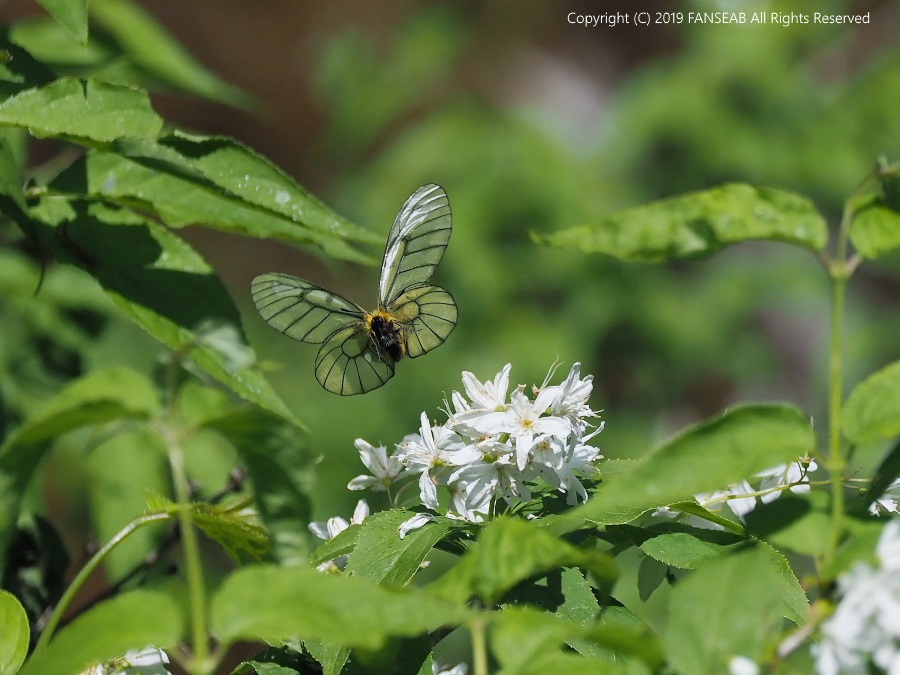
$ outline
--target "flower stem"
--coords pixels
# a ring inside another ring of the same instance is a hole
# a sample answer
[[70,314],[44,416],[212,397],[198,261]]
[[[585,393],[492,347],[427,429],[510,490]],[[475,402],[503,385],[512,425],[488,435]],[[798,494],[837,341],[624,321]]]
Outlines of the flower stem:
[[51,614],[41,635],[36,645],[36,652],[46,647],[61,619],[64,615],[72,601],[86,581],[110,552],[114,549],[133,532],[146,525],[153,522],[167,520],[172,517],[166,513],[156,513],[139,517],[131,521],[108,542],[98,550],[77,574],[62,596]]

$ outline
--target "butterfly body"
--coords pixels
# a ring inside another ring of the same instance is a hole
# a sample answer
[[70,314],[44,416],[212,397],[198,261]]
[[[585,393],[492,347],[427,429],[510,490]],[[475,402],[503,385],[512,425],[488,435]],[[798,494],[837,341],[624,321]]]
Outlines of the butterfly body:
[[297,340],[321,345],[315,361],[315,377],[326,390],[342,395],[361,394],[381,386],[394,375],[394,365],[405,356],[416,358],[442,344],[456,324],[457,308],[450,292],[428,283],[447,246],[452,228],[449,200],[440,185],[425,185],[414,192],[402,207],[389,233],[382,264],[377,309],[368,313],[358,305],[311,282],[287,274],[273,273],[256,276],[251,285],[251,292],[258,311],[271,326]]
[[383,361],[388,357],[394,362],[398,361],[405,355],[406,350],[402,326],[385,310],[380,309],[366,316],[367,329],[371,337],[373,346],[378,357]]

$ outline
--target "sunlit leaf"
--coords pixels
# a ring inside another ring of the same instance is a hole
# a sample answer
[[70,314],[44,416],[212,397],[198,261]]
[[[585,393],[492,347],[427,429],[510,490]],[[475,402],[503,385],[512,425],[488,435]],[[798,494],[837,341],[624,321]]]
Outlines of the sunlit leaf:
[[50,673],[81,673],[91,666],[117,657],[132,649],[141,649],[151,645],[162,649],[174,647],[182,635],[182,618],[181,611],[174,599],[163,593],[140,590],[122,594],[98,605],[77,618],[57,633],[46,649],[33,655],[18,675],[44,675]]
[[27,614],[21,604],[14,595],[4,590],[0,590],[0,625],[3,629],[0,633],[0,675],[15,675],[28,653],[30,632]]
[[627,510],[645,510],[692,499],[694,495],[726,488],[761,471],[799,458],[814,450],[815,438],[809,417],[795,407],[781,404],[756,404],[735,407],[715,418],[690,428],[663,444],[629,472],[614,477],[602,484],[587,503],[573,512],[571,517],[603,518],[605,513]]
[[162,120],[153,110],[146,92],[130,86],[91,79],[61,78],[45,86],[24,90],[0,104],[0,123],[26,128],[37,137],[64,136],[101,141],[110,141],[127,136],[149,138],[156,137],[162,126]]
[[453,568],[428,588],[435,596],[462,604],[474,595],[488,604],[496,603],[506,592],[525,579],[539,576],[563,567],[580,567],[591,572],[601,581],[613,581],[618,573],[615,563],[607,554],[592,550],[578,548],[533,524],[515,518],[501,518],[491,522],[480,534],[478,540]]
[[845,436],[854,443],[864,443],[876,440],[891,438],[900,434],[900,360],[886,367],[867,378],[852,391],[846,402],[844,430]]
[[825,221],[809,200],[795,194],[771,188],[739,184],[728,184],[720,187],[668,199],[613,214],[595,224],[546,235],[533,235],[539,243],[568,248],[577,248],[587,253],[597,252],[632,261],[652,262],[709,255],[729,245],[750,240],[770,240],[795,244],[816,251],[821,251],[827,243],[827,227]]

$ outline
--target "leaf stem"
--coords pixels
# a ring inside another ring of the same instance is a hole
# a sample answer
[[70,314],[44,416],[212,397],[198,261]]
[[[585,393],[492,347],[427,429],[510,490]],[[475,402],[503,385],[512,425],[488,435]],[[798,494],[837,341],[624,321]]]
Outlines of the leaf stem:
[[472,643],[473,661],[473,675],[488,675],[488,663],[486,637],[486,618],[482,616],[475,619],[469,624],[469,629]]
[[179,505],[178,514],[181,529],[186,577],[188,587],[191,616],[191,630],[193,653],[193,672],[204,672],[209,658],[209,648],[206,618],[206,592],[199,546],[199,542],[190,503],[190,490],[185,466],[183,449],[173,433],[167,433],[167,443],[176,499]]
[[35,652],[45,648],[72,601],[80,589],[109,553],[133,532],[150,523],[158,521],[168,520],[172,517],[167,513],[154,513],[134,519],[123,528],[102,547],[97,551],[77,574],[69,585],[52,612],[37,643]]

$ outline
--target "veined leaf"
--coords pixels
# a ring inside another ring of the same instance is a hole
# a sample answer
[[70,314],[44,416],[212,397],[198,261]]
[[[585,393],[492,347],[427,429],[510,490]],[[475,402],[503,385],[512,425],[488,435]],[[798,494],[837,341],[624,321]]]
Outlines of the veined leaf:
[[149,138],[156,137],[162,126],[162,121],[152,108],[146,91],[129,86],[92,79],[61,78],[45,86],[24,90],[0,104],[0,123],[27,128],[36,137],[63,136],[106,142],[127,136]]
[[208,335],[225,326],[234,326],[236,339],[241,339],[239,315],[231,297],[211,268],[191,246],[161,226],[126,209],[119,209],[99,203],[88,205],[58,197],[42,199],[30,213],[48,226],[47,241],[59,260],[76,265],[93,276],[125,314],[153,336],[194,363],[243,398],[299,425],[259,370],[245,359],[233,359],[233,350],[222,351],[216,340],[207,340]]
[[493,521],[483,530],[477,542],[462,558],[458,564],[428,588],[434,596],[462,604],[474,595],[488,604],[494,604],[509,590],[521,581],[564,567],[579,567],[590,571],[599,579],[612,582],[618,574],[617,567],[611,557],[598,551],[580,549],[553,535],[546,530],[525,521],[513,518],[502,518]]
[[165,137],[158,142],[130,140],[116,144],[116,152],[96,151],[77,161],[58,176],[49,187],[55,192],[88,195],[132,203],[155,212],[167,225],[175,228],[197,224],[249,236],[280,239],[298,244],[317,246],[330,256],[367,263],[371,259],[353,248],[349,242],[371,243],[378,240],[373,234],[341,218],[263,157],[229,139],[191,137],[177,133]]
[[858,385],[851,393],[846,402],[844,432],[845,436],[854,443],[864,443],[875,440],[891,438],[900,434],[900,360],[875,373]]
[[64,27],[78,43],[85,44],[88,37],[88,21],[87,0],[38,0],[60,25]]
[[89,666],[113,659],[132,649],[140,649],[151,645],[163,649],[175,646],[182,635],[182,615],[175,601],[169,596],[163,593],[140,590],[122,594],[98,605],[79,617],[59,632],[44,650],[33,655],[18,675],[44,675],[48,673],[83,673]]
[[692,499],[694,495],[728,487],[761,471],[799,458],[814,450],[815,439],[810,420],[803,412],[791,406],[780,404],[755,404],[732,408],[718,417],[690,428],[665,443],[630,471],[611,478],[602,484],[586,504],[572,512],[571,518],[602,519],[607,512],[642,511]]
[[771,240],[795,244],[814,251],[822,251],[827,243],[827,225],[812,203],[799,195],[771,188],[739,184],[728,184],[720,187],[668,199],[613,214],[595,224],[546,235],[534,234],[533,238],[539,243],[561,247],[577,248],[587,253],[598,252],[633,261],[652,262],[709,255],[729,245],[750,240]]
[[879,159],[876,170],[876,176],[880,184],[880,191],[861,198],[855,206],[856,214],[850,226],[850,238],[858,253],[867,258],[876,258],[895,249],[900,248],[900,163],[889,164],[885,159]]

